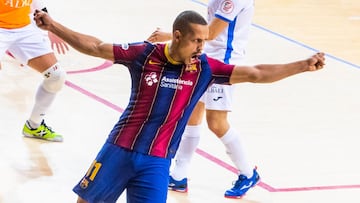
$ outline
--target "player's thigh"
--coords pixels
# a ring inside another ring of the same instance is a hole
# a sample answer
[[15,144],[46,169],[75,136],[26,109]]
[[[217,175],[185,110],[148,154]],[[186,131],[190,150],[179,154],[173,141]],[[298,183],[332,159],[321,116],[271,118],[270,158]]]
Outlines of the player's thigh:
[[105,143],[92,163],[89,168],[85,175],[72,190],[82,198],[90,202],[115,202],[124,190],[130,178],[135,175],[133,164],[133,153],[111,143]]
[[169,177],[169,171],[171,160],[167,159],[145,155],[144,154],[142,161],[142,166],[136,176],[131,179],[128,185],[127,190],[127,202],[130,203],[165,203],[167,198],[168,185]]
[[57,61],[57,60],[54,53],[52,51],[51,53],[47,53],[37,57],[33,58],[28,61],[28,65],[32,68],[36,70],[41,73],[45,71],[51,67],[58,62]]

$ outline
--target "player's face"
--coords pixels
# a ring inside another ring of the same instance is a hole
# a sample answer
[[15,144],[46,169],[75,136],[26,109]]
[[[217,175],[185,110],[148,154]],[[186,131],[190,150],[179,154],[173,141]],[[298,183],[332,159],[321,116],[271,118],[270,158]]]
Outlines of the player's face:
[[178,51],[184,63],[188,64],[191,63],[192,59],[198,57],[201,53],[203,49],[204,45],[205,42],[208,37],[209,30],[207,25],[193,24],[191,24],[192,30],[193,32],[186,33],[181,36],[181,40],[179,42],[179,47]]

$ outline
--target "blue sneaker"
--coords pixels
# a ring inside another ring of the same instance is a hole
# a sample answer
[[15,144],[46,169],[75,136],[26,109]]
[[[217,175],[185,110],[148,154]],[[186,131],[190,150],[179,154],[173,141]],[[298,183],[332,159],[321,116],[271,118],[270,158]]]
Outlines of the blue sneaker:
[[260,177],[255,168],[253,171],[253,175],[251,178],[247,178],[246,176],[240,174],[238,180],[237,180],[232,188],[226,191],[224,196],[227,198],[232,198],[236,199],[240,198],[245,195],[248,190],[253,187],[260,181]]
[[169,180],[168,189],[174,191],[178,192],[185,193],[188,191],[187,182],[187,178],[181,179],[183,180],[178,181],[174,179],[170,176],[169,175]]

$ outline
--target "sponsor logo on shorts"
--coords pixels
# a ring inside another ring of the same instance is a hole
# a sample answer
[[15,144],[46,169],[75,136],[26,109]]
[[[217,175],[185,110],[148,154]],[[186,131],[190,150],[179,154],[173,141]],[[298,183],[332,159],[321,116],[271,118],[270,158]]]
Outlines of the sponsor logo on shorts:
[[218,88],[218,86],[211,86],[211,87],[207,89],[207,93],[220,93],[220,94],[224,93],[224,89],[222,88]]
[[224,97],[218,96],[220,97],[214,98],[213,97],[213,101],[218,101]]

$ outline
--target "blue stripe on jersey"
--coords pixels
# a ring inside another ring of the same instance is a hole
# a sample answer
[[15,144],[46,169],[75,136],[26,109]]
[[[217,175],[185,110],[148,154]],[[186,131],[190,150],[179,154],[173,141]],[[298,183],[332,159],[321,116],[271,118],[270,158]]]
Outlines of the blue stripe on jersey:
[[[131,97],[128,105],[117,124],[115,125],[108,138],[108,142],[114,143],[125,148],[146,154],[167,158],[173,158],[175,154],[179,144],[188,119],[193,109],[201,96],[205,92],[213,77],[206,55],[202,55],[194,73],[186,72],[182,65],[176,65],[170,64],[163,53],[164,49],[161,45],[153,45],[149,44],[143,53],[129,65],[129,71],[131,75],[132,83]],[[146,76],[150,73],[154,73],[156,77],[159,81],[150,86],[145,81]],[[194,84],[188,86],[181,90],[171,85],[181,84],[189,80]],[[160,85],[163,78],[170,79],[166,84]],[[184,79],[185,81],[177,81],[173,82],[172,79]],[[185,95],[184,89],[190,93]],[[161,65],[153,65],[157,63],[161,63]],[[169,85],[168,88],[163,86]]]
[[232,21],[218,14],[215,14],[215,18],[216,17],[220,19],[225,21],[226,22],[230,23]]
[[[170,88],[162,88],[160,87],[155,96],[153,105],[150,113],[146,123],[140,132],[134,147],[135,148],[141,151],[151,151],[152,143],[158,134],[159,124],[163,124],[168,116],[169,112],[169,108],[171,107],[175,93],[176,93],[176,89]],[[179,78],[182,71],[182,65],[175,65],[169,64],[165,67],[163,72],[166,72],[166,78]],[[164,75],[162,75],[158,78],[162,78]],[[145,136],[150,138],[141,138]],[[162,83],[162,81],[159,82]]]
[[233,46],[234,32],[237,19],[237,16],[233,21],[229,23],[228,32],[227,43],[226,50],[224,58],[224,63],[229,64],[229,63],[233,49]]

